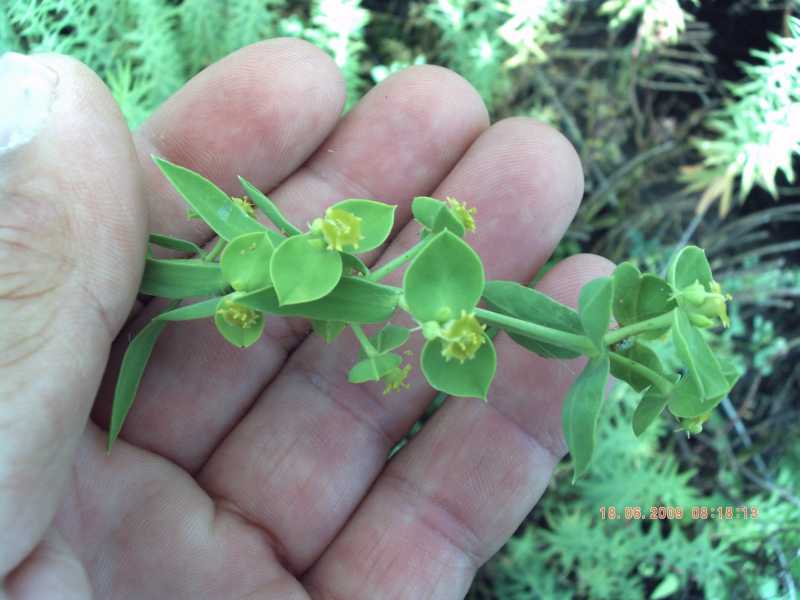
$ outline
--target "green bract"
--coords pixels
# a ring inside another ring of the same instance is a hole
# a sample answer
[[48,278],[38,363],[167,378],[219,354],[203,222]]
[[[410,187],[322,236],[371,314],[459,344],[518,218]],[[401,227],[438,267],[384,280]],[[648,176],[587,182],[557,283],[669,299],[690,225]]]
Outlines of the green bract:
[[[704,251],[691,245],[678,252],[668,268],[667,279],[639,271],[632,263],[621,263],[611,276],[588,281],[580,290],[577,310],[513,281],[486,281],[480,257],[461,237],[475,229],[475,210],[454,199],[413,198],[411,211],[421,227],[419,243],[372,269],[355,255],[382,247],[393,230],[395,207],[366,199],[347,199],[332,205],[302,234],[260,190],[240,177],[248,198],[232,198],[202,176],[160,159],[155,160],[198,218],[203,219],[221,238],[209,252],[188,241],[159,234],[150,235],[150,244],[186,254],[187,258],[155,258],[148,246],[140,292],[175,300],[170,308],[148,323],[131,342],[123,359],[112,408],[108,447],[118,435],[133,401],[147,361],[159,335],[168,321],[211,317],[223,338],[240,349],[256,343],[263,334],[266,314],[309,319],[314,331],[328,343],[353,343],[350,336],[338,337],[349,326],[361,348],[347,376],[351,383],[383,380],[386,394],[406,387],[413,365],[402,359],[414,353],[401,349],[415,332],[425,339],[418,361],[421,373],[433,388],[450,395],[487,400],[497,366],[493,334],[502,329],[518,344],[542,357],[560,360],[588,356],[589,361],[570,387],[563,405],[563,432],[574,463],[573,480],[587,471],[594,451],[596,430],[610,374],[615,376],[643,395],[632,417],[633,432],[638,436],[667,408],[684,432],[697,433],[740,376],[732,362],[714,352],[706,327],[727,323],[726,296],[714,280]],[[387,322],[400,306],[416,322],[412,329]],[[379,281],[408,263],[401,289]],[[265,227],[256,219],[256,209],[282,232]],[[180,301],[197,296],[210,298],[176,309]],[[384,324],[368,337],[361,325]],[[663,365],[680,365],[678,373]],[[487,308],[477,306],[483,297]]]
[[415,219],[424,227],[423,232],[427,234],[432,233],[437,233],[446,229],[460,237],[464,236],[465,230],[463,222],[450,210],[446,204],[438,200],[428,197],[415,197],[412,203],[412,213]]
[[220,264],[223,276],[228,284],[236,291],[253,291],[271,285],[270,268],[270,262],[274,249],[272,241],[266,232],[255,232],[237,236],[227,245],[220,258]]
[[304,234],[285,239],[273,252],[269,265],[270,274],[280,305],[287,305],[313,301],[323,297],[335,287],[342,275],[342,259],[339,253],[325,249],[324,243],[312,234]]
[[428,381],[433,388],[454,396],[473,397],[486,400],[490,384],[496,370],[496,355],[493,342],[484,333],[485,341],[477,350],[473,358],[468,361],[462,363],[457,360],[447,360],[443,355],[443,340],[435,339],[427,341],[422,351],[421,364],[422,371]]
[[360,238],[357,245],[345,243],[341,249],[345,252],[352,253],[363,253],[377,248],[385,242],[391,232],[394,222],[395,206],[390,205],[370,200],[356,199],[340,201],[329,208],[331,209],[344,211],[360,219]]
[[462,310],[471,311],[480,299],[484,284],[484,271],[479,257],[465,242],[449,231],[442,231],[436,235],[413,261],[406,272],[403,282],[404,298],[410,313],[419,322],[434,321],[443,322],[458,317]]
[[232,344],[240,348],[246,348],[257,342],[263,333],[264,325],[263,314],[259,311],[238,303],[236,293],[219,300],[214,316],[215,324],[219,332]]
[[[628,262],[621,264],[616,268],[612,277],[613,283],[613,315],[620,327],[655,317],[670,311],[677,306],[672,298],[672,291],[668,283],[661,278],[651,274],[642,275],[632,263]],[[670,327],[665,327],[641,334],[646,338],[661,337]]]

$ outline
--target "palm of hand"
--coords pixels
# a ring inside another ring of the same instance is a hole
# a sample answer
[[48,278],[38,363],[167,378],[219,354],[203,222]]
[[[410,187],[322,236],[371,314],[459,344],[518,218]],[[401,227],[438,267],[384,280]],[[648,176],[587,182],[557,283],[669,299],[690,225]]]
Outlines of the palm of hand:
[[[527,281],[549,255],[574,214],[581,192],[580,165],[568,143],[553,130],[523,118],[488,126],[485,109],[470,86],[451,72],[433,67],[412,68],[382,83],[342,119],[343,87],[338,71],[320,51],[298,41],[276,40],[246,48],[207,69],[169,100],[131,139],[106,93],[84,68],[56,56],[47,59],[60,74],[58,112],[71,110],[87,97],[90,110],[46,133],[50,150],[61,148],[61,171],[48,178],[77,196],[55,206],[67,227],[36,222],[55,255],[65,251],[73,267],[52,290],[36,294],[38,323],[57,332],[25,355],[10,311],[0,307],[0,348],[7,357],[0,369],[15,391],[1,418],[25,425],[0,445],[0,490],[13,489],[0,505],[0,524],[14,542],[0,557],[12,599],[55,589],[79,599],[91,587],[96,598],[462,598],[478,566],[501,546],[537,500],[562,452],[560,401],[578,367],[540,360],[497,336],[498,374],[488,401],[451,399],[399,455],[387,463],[387,453],[428,406],[434,394],[417,372],[408,390],[384,397],[379,384],[352,386],[345,380],[358,346],[347,332],[328,347],[300,321],[269,318],[264,339],[246,352],[227,346],[208,322],[171,325],[158,344],[123,433],[110,457],[106,456],[104,432],[119,361],[130,336],[164,306],[156,302],[138,306],[118,336],[88,426],[83,426],[106,362],[109,344],[128,314],[140,271],[146,229],[207,243],[211,232],[186,219],[183,204],[147,158],[153,152],[202,173],[233,193],[238,173],[265,189],[295,223],[304,225],[331,203],[346,197],[365,197],[398,204],[398,231],[386,250],[366,256],[370,265],[396,255],[416,241],[416,227],[407,223],[413,195],[456,196],[478,207],[478,234],[469,240],[483,258],[488,277]],[[609,270],[602,260],[583,255],[561,263],[544,278],[539,288],[571,303],[582,283]],[[1,199],[34,196],[21,176]],[[36,364],[54,365],[44,382],[35,382]],[[49,263],[27,262],[38,279]],[[92,241],[79,247],[64,235]],[[28,218],[9,210],[5,219]],[[24,412],[39,402],[46,410]]]

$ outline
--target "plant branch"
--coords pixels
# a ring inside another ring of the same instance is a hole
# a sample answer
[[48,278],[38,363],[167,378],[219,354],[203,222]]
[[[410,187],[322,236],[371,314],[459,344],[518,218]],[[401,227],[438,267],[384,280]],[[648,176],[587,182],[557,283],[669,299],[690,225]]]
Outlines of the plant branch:
[[415,257],[425,246],[431,238],[429,237],[420,241],[405,252],[391,260],[379,268],[371,272],[365,279],[377,282],[384,278]]
[[673,387],[673,383],[661,375],[644,365],[615,352],[610,352],[610,357],[611,361],[619,365],[627,368],[650,381],[658,390],[662,394],[666,396],[670,393]]
[[359,324],[355,323],[350,323],[350,326],[359,342],[363,348],[368,357],[372,358],[379,354],[377,350],[370,341]]
[[672,321],[674,309],[667,313],[610,331],[605,335],[603,340],[605,345],[609,346],[623,340],[628,337],[648,331],[661,329],[670,325]]
[[500,329],[543,342],[591,356],[597,353],[597,349],[586,336],[574,334],[554,329],[484,309],[475,308],[475,316],[483,321]]

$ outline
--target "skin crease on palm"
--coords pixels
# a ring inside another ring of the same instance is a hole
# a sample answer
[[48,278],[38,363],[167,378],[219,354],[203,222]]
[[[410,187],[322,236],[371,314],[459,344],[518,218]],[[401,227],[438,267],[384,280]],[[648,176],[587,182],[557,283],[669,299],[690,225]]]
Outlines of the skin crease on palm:
[[[543,360],[515,346],[505,334],[497,336],[498,370],[487,401],[453,397],[400,453],[387,463],[387,452],[422,413],[434,394],[416,368],[407,391],[383,396],[381,384],[350,385],[345,378],[359,347],[350,331],[328,346],[301,321],[268,318],[264,339],[246,351],[227,346],[209,321],[170,325],[156,347],[129,419],[110,457],[105,453],[105,432],[117,370],[127,342],[164,304],[136,302],[148,230],[213,244],[212,235],[201,222],[185,219],[185,206],[149,158],[151,153],[204,174],[231,194],[241,194],[235,176],[243,175],[270,195],[294,223],[303,226],[342,198],[368,198],[399,205],[392,241],[366,257],[369,265],[381,264],[415,243],[418,228],[410,219],[410,201],[415,195],[453,196],[477,208],[477,231],[466,238],[483,259],[488,279],[529,280],[548,257],[575,214],[582,194],[582,166],[571,144],[553,128],[522,117],[491,124],[478,94],[456,73],[434,66],[412,67],[383,81],[343,117],[344,85],[338,69],[324,53],[303,41],[276,39],[249,46],[207,68],[164,103],[143,126],[131,134],[107,89],[88,68],[64,56],[40,55],[34,61],[58,74],[53,108],[36,138],[0,156],[0,565],[3,600],[62,599],[455,599],[464,597],[478,567],[498,550],[537,502],[565,448],[561,432],[561,401],[581,362]],[[572,306],[583,282],[609,273],[613,265],[598,256],[580,255],[564,261],[542,278],[539,289]],[[398,286],[400,272],[386,280]]]

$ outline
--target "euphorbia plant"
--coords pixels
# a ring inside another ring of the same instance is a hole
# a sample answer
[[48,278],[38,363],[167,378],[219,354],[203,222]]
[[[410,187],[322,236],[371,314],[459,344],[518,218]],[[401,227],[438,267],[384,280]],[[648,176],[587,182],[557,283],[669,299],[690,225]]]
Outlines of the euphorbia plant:
[[[496,350],[486,327],[504,331],[524,349],[553,360],[587,356],[588,362],[569,389],[563,405],[564,436],[574,461],[574,477],[586,472],[594,449],[596,428],[610,374],[625,381],[643,394],[633,416],[633,431],[639,436],[666,407],[689,433],[699,432],[704,421],[735,384],[739,374],[730,362],[714,354],[701,331],[720,322],[727,326],[726,300],[702,250],[690,245],[676,254],[665,278],[641,272],[631,263],[620,264],[611,276],[590,281],[581,289],[577,311],[515,281],[486,281],[481,259],[462,237],[475,229],[475,210],[454,199],[414,198],[411,212],[421,228],[419,241],[410,250],[372,271],[356,255],[381,247],[392,231],[395,207],[371,200],[349,199],[336,203],[309,224],[305,232],[288,221],[275,204],[249,182],[240,178],[246,197],[234,199],[199,174],[156,157],[155,161],[189,206],[191,217],[202,218],[219,237],[217,245],[208,253],[188,241],[152,234],[149,243],[192,254],[192,258],[160,259],[148,254],[140,292],[175,300],[171,306],[156,317],[133,339],[124,357],[115,393],[109,435],[109,451],[133,402],[144,369],[158,336],[168,322],[211,317],[222,337],[242,349],[255,343],[269,324],[269,314],[311,319],[314,330],[329,343],[350,326],[362,348],[348,376],[351,383],[384,380],[387,392],[403,387],[413,364],[403,363],[409,352],[400,350],[414,332],[426,339],[418,363],[430,386],[449,395],[486,399],[496,368]],[[666,342],[682,366],[678,373],[665,369],[652,345]],[[381,284],[382,278],[409,262],[401,288]],[[418,326],[411,329],[387,322],[400,310],[407,312]],[[257,208],[275,225],[278,231],[266,227],[256,217]],[[362,325],[385,324],[370,337]],[[180,307],[185,298],[209,297]]]

